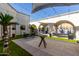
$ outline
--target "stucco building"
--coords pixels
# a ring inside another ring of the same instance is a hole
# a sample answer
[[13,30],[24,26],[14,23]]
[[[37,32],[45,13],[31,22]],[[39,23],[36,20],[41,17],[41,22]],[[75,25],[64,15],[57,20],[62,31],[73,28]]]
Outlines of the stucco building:
[[[20,26],[24,26],[25,28],[24,32],[27,33],[29,33],[29,27],[28,29],[29,25],[30,16],[16,11],[13,7],[9,6],[11,5],[7,3],[0,3],[0,12],[4,13],[5,15],[5,13],[13,16],[14,17],[12,21],[10,22],[16,22],[20,25],[11,25],[9,31],[10,29],[10,35],[12,36],[13,32],[14,33],[17,35],[23,34],[21,32]],[[12,26],[13,27],[17,28],[14,30],[12,30]],[[1,31],[2,31],[1,28],[1,24],[0,26],[0,31]],[[1,32],[0,32],[0,37],[2,35]]]

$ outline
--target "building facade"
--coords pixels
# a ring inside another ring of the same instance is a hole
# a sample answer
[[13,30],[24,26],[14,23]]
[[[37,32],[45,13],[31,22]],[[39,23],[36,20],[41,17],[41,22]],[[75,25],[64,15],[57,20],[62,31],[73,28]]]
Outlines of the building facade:
[[[12,34],[21,35],[22,34],[21,31],[20,26],[22,26],[22,24],[25,28],[24,32],[27,33],[29,33],[29,24],[30,16],[25,14],[23,14],[19,12],[18,12],[7,3],[0,3],[0,12],[2,12],[4,14],[8,14],[14,17],[12,21],[10,22],[15,22],[19,24],[17,25],[11,25],[9,31],[10,29],[10,33],[9,33],[12,37]],[[0,27],[0,37],[2,35],[1,32],[1,24]],[[17,29],[14,30],[11,28],[15,27]]]

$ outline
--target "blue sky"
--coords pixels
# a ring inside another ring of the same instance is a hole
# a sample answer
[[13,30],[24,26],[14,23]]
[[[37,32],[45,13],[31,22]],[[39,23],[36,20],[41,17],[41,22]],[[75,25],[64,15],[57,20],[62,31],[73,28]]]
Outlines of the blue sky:
[[79,5],[74,5],[67,7],[69,6],[62,6],[58,7],[60,6],[56,7],[52,7],[46,8],[32,14],[32,3],[11,3],[13,4],[9,4],[18,11],[22,13],[30,15],[30,21],[38,21],[42,19],[43,18],[45,18],[51,16],[57,15],[62,13],[66,13],[67,12],[79,10]]

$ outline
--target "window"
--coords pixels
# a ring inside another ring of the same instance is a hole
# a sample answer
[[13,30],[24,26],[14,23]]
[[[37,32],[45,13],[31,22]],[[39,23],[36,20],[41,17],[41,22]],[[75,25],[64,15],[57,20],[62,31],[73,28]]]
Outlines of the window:
[[12,30],[16,30],[16,25],[12,25]]
[[21,25],[20,28],[21,30],[25,30],[25,25]]

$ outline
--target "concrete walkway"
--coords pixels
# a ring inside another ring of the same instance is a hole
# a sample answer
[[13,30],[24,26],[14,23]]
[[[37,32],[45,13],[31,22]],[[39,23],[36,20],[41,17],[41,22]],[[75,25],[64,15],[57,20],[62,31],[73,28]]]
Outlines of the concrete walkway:
[[13,42],[15,42],[17,44],[30,53],[35,56],[79,56],[79,44],[74,44],[66,42],[54,40],[48,39],[46,39],[47,44],[47,48],[44,48],[44,46],[42,44],[39,48],[38,45],[40,41],[40,38],[38,37],[34,37],[36,38],[31,38],[23,39],[13,40]]

